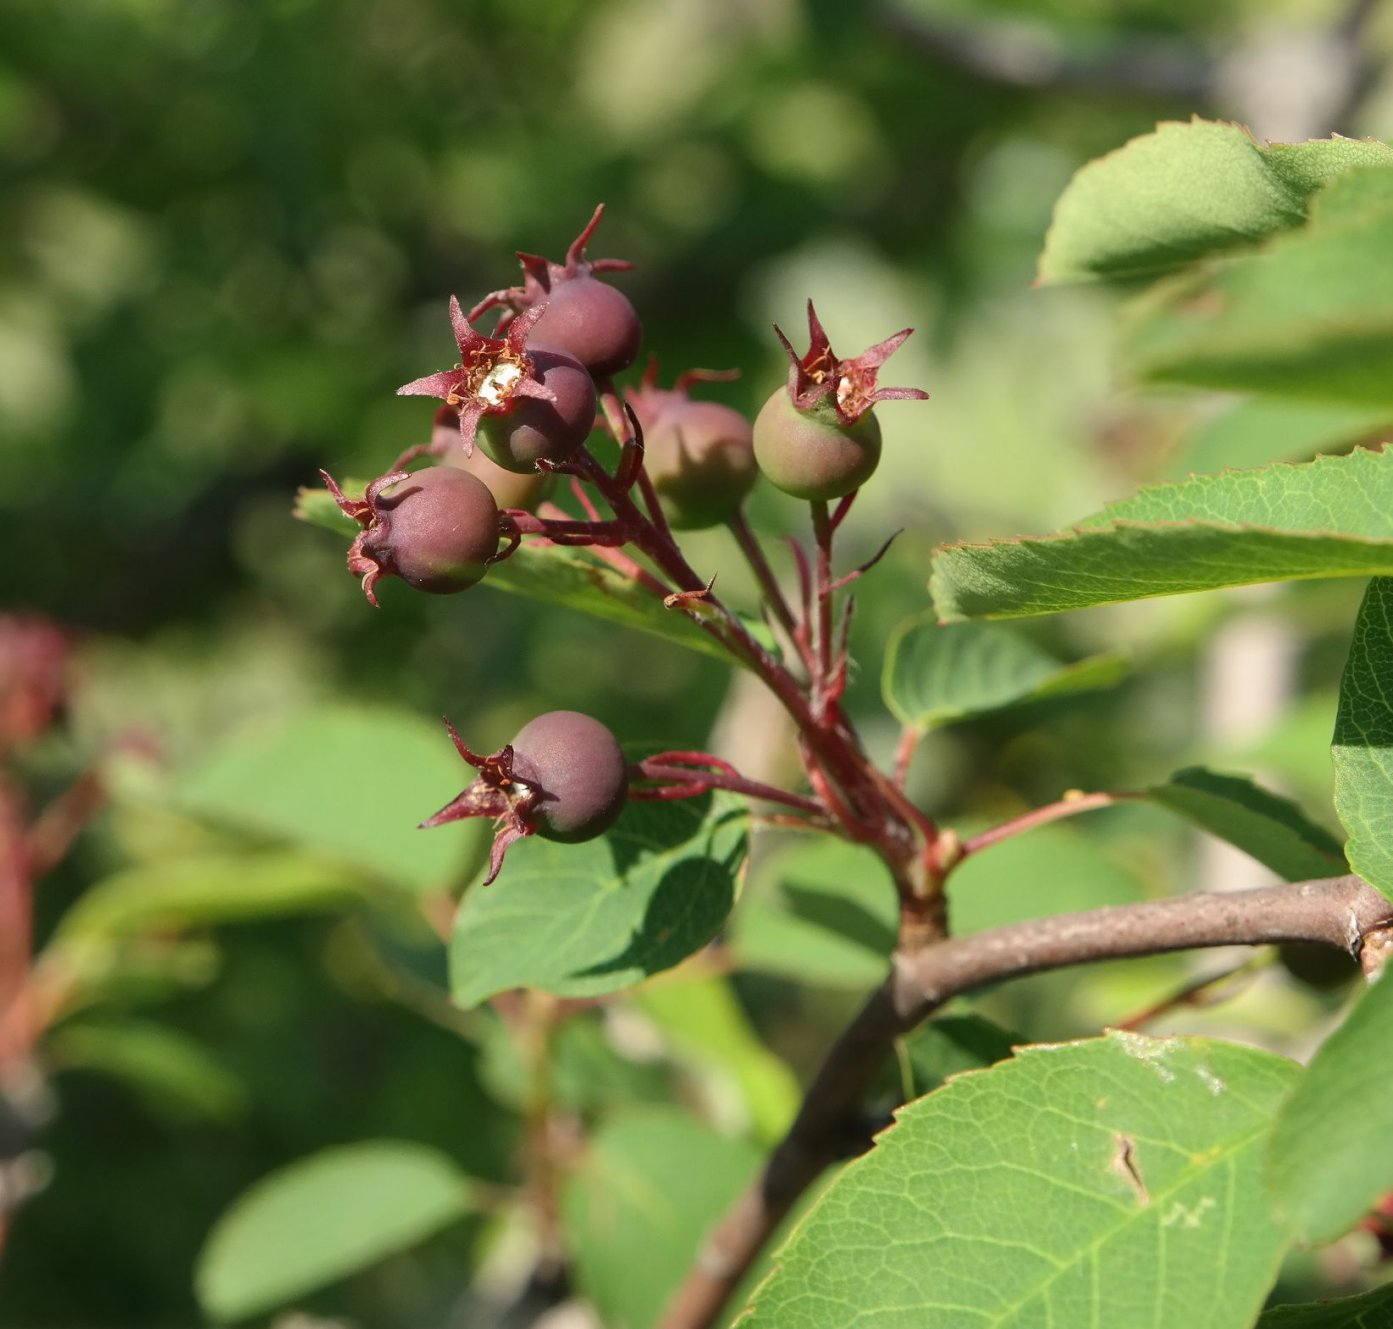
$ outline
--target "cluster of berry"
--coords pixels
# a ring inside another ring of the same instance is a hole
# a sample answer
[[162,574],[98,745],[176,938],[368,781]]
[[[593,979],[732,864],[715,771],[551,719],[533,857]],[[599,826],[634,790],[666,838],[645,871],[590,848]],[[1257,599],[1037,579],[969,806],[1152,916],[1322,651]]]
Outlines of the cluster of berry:
[[[638,386],[620,395],[613,378],[634,364],[643,336],[639,317],[628,297],[597,275],[630,267],[624,260],[588,260],[584,252],[604,212],[601,205],[559,263],[520,252],[524,284],[492,292],[466,313],[454,297],[449,306],[460,363],[402,386],[398,394],[439,398],[431,441],[408,449],[357,498],[348,497],[326,471],[321,473],[338,506],[361,526],[346,559],[372,604],[379,579],[393,575],[422,591],[441,594],[466,590],[530,536],[557,544],[590,546],[675,605],[690,609],[710,593],[686,566],[670,532],[730,523],[745,547],[750,541],[738,510],[761,472],[780,490],[819,505],[854,494],[879,463],[881,430],[870,408],[880,399],[925,397],[920,390],[877,386],[878,369],[910,333],[905,330],[849,360],[838,360],[809,301],[810,349],[800,358],[781,331],[775,330],[791,362],[788,380],[766,403],[753,424],[729,406],[690,398],[694,384],[728,376],[695,369],[660,389],[654,361]],[[630,772],[611,733],[598,722],[573,712],[552,712],[533,721],[507,747],[487,758],[474,755],[451,729],[457,749],[479,772],[473,784],[425,825],[473,815],[497,820],[492,878],[509,843],[529,833],[572,842],[600,834],[612,824],[627,796]],[[607,428],[622,449],[617,470],[606,470],[586,445],[597,424]],[[587,518],[576,519],[545,501],[558,474],[568,476]],[[678,584],[675,590],[615,551],[630,544]],[[710,788],[714,779],[694,774],[657,796],[681,796]],[[477,331],[475,322],[491,310],[501,311],[492,336]],[[597,492],[615,514],[602,520],[589,491]]]

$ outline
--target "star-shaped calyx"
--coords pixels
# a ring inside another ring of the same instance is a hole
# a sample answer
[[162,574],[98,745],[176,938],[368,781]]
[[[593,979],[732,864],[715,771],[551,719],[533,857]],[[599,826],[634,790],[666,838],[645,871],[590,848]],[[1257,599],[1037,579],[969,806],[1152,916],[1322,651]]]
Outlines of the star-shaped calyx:
[[461,441],[466,455],[471,455],[479,422],[486,415],[506,415],[516,407],[519,398],[532,397],[555,403],[557,395],[542,383],[527,348],[529,334],[546,309],[546,303],[538,303],[511,320],[503,337],[486,337],[471,326],[456,297],[450,297],[450,317],[460,356],[458,367],[420,378],[400,387],[396,394],[437,397],[458,411]]
[[832,410],[841,424],[848,428],[856,424],[878,401],[900,399],[925,400],[929,394],[916,388],[882,388],[877,385],[878,370],[912,333],[913,329],[904,329],[849,360],[839,359],[833,351],[810,299],[807,306],[810,341],[809,351],[800,358],[783,332],[776,326],[775,331],[791,362],[788,389],[794,407],[809,414]]
[[505,311],[499,325],[500,332],[522,311],[550,298],[557,286],[565,282],[607,271],[628,271],[634,266],[629,261],[617,259],[587,259],[584,252],[606,211],[603,202],[596,207],[590,220],[568,248],[563,262],[557,263],[538,255],[517,250],[517,257],[524,271],[523,286],[506,288],[490,293],[469,312],[468,318],[472,322],[490,309],[502,307]]
[[491,850],[489,872],[483,884],[491,884],[499,874],[508,848],[517,840],[536,833],[537,827],[532,814],[542,797],[541,790],[514,774],[514,748],[509,743],[495,753],[485,756],[473,753],[464,742],[448,717],[444,723],[459,755],[479,773],[474,781],[437,813],[420,823],[422,829],[476,817],[488,817],[495,820],[495,833]]
[[567,249],[564,262],[556,263],[537,255],[518,252],[524,275],[523,285],[492,292],[469,313],[471,321],[493,308],[503,309],[497,330],[509,329],[529,311],[544,303],[546,307],[539,334],[546,344],[572,356],[599,381],[627,369],[636,359],[642,340],[642,324],[631,302],[620,290],[597,278],[597,274],[631,268],[627,261],[611,259],[589,260],[583,253],[603,215],[605,206],[599,205],[586,227]]

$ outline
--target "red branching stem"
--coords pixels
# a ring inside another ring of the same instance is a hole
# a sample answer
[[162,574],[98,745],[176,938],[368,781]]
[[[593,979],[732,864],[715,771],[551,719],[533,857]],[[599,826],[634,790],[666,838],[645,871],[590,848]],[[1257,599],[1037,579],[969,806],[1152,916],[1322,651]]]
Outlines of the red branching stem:
[[879,563],[902,532],[902,528],[890,535],[871,558],[851,571],[831,583],[830,590],[834,592],[839,590],[856,581]]
[[36,1033],[30,996],[30,951],[32,942],[33,878],[27,850],[27,838],[19,795],[0,774],[0,1072],[23,1060],[29,1053]]
[[[667,801],[700,795],[712,789],[721,789],[769,802],[778,803],[813,816],[826,817],[827,808],[819,801],[759,782],[746,779],[727,763],[704,753],[668,752],[637,762],[635,773],[643,779],[666,783],[659,789],[630,789],[630,798]],[[698,764],[709,764],[711,769],[691,769]]]
[[1127,801],[1142,801],[1146,797],[1143,793],[1130,791],[1102,791],[1091,793],[1071,791],[1058,801],[1035,809],[992,827],[965,841],[962,846],[961,857],[965,857],[1041,825],[1089,811]]
[[833,670],[832,596],[831,571],[833,528],[826,500],[812,500],[810,504],[816,549],[815,580],[815,600],[816,616],[814,633],[817,667],[814,683],[814,706],[819,712],[827,706]]
[[515,532],[525,535],[540,536],[554,544],[582,546],[590,545],[620,546],[629,542],[630,533],[623,523],[617,521],[607,522],[543,517],[520,509],[505,509],[500,515],[500,529],[505,536]]
[[590,520],[597,522],[601,520],[599,512],[579,478],[575,476],[569,476],[570,484],[573,493],[582,510]]
[[830,521],[832,531],[836,531],[848,514],[859,493],[859,488],[840,499],[836,508],[832,513]]
[[806,637],[799,634],[798,626],[790,606],[774,574],[756,534],[750,526],[742,508],[738,508],[727,522],[735,541],[755,575],[767,606],[810,672],[812,668]]
[[915,751],[922,736],[921,731],[913,725],[906,725],[903,729],[895,750],[893,765],[893,779],[897,788],[904,790],[906,786],[909,772]]

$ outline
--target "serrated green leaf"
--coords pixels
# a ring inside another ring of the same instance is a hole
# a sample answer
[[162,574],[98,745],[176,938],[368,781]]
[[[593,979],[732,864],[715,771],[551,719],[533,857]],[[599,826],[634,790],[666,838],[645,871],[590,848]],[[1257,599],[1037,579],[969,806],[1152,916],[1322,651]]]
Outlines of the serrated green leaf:
[[748,819],[742,800],[721,793],[675,802],[631,802],[611,832],[583,844],[559,844],[533,836],[510,847],[505,868],[493,886],[471,888],[458,910],[451,952],[452,985],[456,1002],[467,1007],[514,986],[536,986],[560,995],[583,996],[617,991],[678,963],[707,943],[725,922],[734,902],[747,847]]
[[1145,489],[1058,535],[945,546],[934,551],[931,589],[939,618],[949,622],[975,618],[1012,618],[1060,612],[1102,604],[1271,581],[1374,575],[1393,571],[1393,453],[1358,450],[1348,455],[1190,479],[1183,483]]
[[1342,874],[1349,871],[1339,842],[1325,829],[1310,821],[1293,802],[1259,787],[1250,778],[1219,774],[1200,767],[1190,767],[1174,773],[1168,782],[1146,790],[1149,798],[1245,852],[1290,882]]
[[562,1217],[580,1288],[596,1307],[608,1329],[647,1329],[658,1322],[664,1304],[695,1259],[708,1231],[753,1175],[760,1162],[760,1152],[747,1142],[717,1135],[676,1110],[650,1109],[612,1118],[589,1142],[583,1161],[562,1192]]
[[1386,975],[1365,992],[1339,1029],[1319,1048],[1281,1112],[1270,1144],[1269,1177],[1279,1212],[1295,1237],[1320,1243],[1341,1235],[1393,1187],[1393,1151],[1387,1147],[1393,1128],[1393,1061],[1387,1053],[1393,1034],[1393,983]]
[[1192,474],[1257,467],[1276,461],[1306,461],[1318,453],[1339,451],[1382,434],[1393,433],[1393,409],[1259,396],[1243,402],[1192,430],[1174,455],[1166,470],[1170,479],[1182,480]]
[[1039,264],[1040,283],[1155,273],[1248,243],[1302,222],[1310,193],[1339,174],[1361,166],[1393,166],[1393,149],[1374,141],[1335,138],[1288,145],[1260,145],[1239,125],[1193,120],[1189,123],[1168,122],[1079,170],[1059,200]]
[[338,865],[288,853],[226,854],[195,856],[128,869],[98,881],[65,913],[55,939],[58,944],[74,944],[126,935],[148,929],[228,923],[292,913],[334,909],[362,898],[362,882]]
[[1352,868],[1377,889],[1393,900],[1393,699],[1389,695],[1389,682],[1393,677],[1393,580],[1381,577],[1371,580],[1360,608],[1343,676],[1332,744],[1336,811],[1349,837],[1346,853]]
[[208,1314],[219,1321],[239,1320],[268,1311],[422,1241],[466,1213],[470,1202],[468,1182],[447,1157],[432,1148],[408,1142],[376,1141],[326,1150],[265,1177],[233,1203],[211,1231],[198,1262],[195,1284],[199,1301]]
[[1017,705],[1114,685],[1126,674],[1126,659],[1110,652],[1067,665],[1034,643],[1007,628],[992,624],[940,625],[933,615],[921,615],[901,625],[889,640],[882,678],[882,693],[888,707],[903,724],[924,730]]
[[177,782],[180,808],[208,820],[282,840],[337,858],[355,869],[414,891],[448,888],[465,868],[483,833],[479,823],[457,823],[425,832],[418,824],[460,790],[470,777],[441,726],[415,714],[386,708],[334,705],[313,709],[271,726],[256,726],[235,734]]
[[[1131,309],[1125,354],[1134,373],[1145,379],[1393,409],[1393,309],[1393,275],[1386,260],[1393,242],[1393,210],[1386,201],[1360,215],[1355,205],[1341,201],[1350,194],[1367,203],[1364,181],[1350,177],[1331,184],[1332,203],[1300,231],[1277,238],[1257,253],[1164,282]],[[1373,171],[1380,180],[1392,171]]]
[[[483,585],[582,612],[603,620],[655,635],[730,663],[735,659],[680,610],[666,608],[661,600],[620,572],[594,558],[583,549],[524,542],[511,556],[490,568]],[[340,534],[351,534],[359,528],[338,509],[326,490],[301,489],[294,512],[302,519]],[[776,649],[776,640],[762,623],[742,618],[747,629],[768,648]],[[352,495],[362,491],[363,482],[344,484],[345,492]]]
[[792,1120],[802,1096],[797,1080],[787,1066],[758,1038],[728,981],[722,978],[708,978],[695,981],[645,985],[633,998],[638,1006],[657,1026],[678,1057],[694,1067],[704,1084],[728,1082],[743,1101],[755,1137],[769,1146],[778,1141]]
[[757,891],[753,889],[733,918],[731,943],[740,968],[781,975],[798,982],[862,990],[884,979],[898,930],[899,902],[884,863],[868,848],[821,835],[769,861]]
[[246,1096],[242,1083],[201,1045],[175,1029],[146,1022],[120,1021],[63,1025],[45,1039],[45,1056],[58,1070],[82,1070],[108,1075],[129,1085],[155,1114],[175,1120],[202,1118],[225,1122],[237,1116],[245,1106]]
[[1261,1192],[1261,1165],[1272,1112],[1297,1072],[1293,1064],[1255,1049],[1200,1039],[1160,1039],[1114,1034],[1080,1043],[1026,1048],[988,1070],[958,1077],[939,1091],[904,1108],[868,1155],[848,1166],[824,1193],[779,1255],[776,1270],[756,1292],[741,1329],[812,1329],[855,1322],[859,1329],[945,1329],[1065,1325],[1079,1329],[1145,1324],[1154,1329],[1228,1329],[1251,1323],[1276,1272],[1284,1244]]
[[1359,1295],[1315,1302],[1275,1306],[1264,1312],[1257,1322],[1256,1329],[1387,1329],[1393,1322],[1393,1283]]

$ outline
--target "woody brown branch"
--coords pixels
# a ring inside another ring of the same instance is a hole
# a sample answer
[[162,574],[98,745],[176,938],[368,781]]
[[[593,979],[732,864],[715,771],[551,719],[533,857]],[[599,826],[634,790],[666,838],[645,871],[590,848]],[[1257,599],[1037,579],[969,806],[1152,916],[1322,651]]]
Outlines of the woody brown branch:
[[705,1329],[717,1323],[727,1300],[793,1204],[826,1167],[856,1148],[856,1109],[895,1042],[952,998],[981,986],[1044,971],[1094,962],[1216,946],[1306,941],[1334,946],[1365,960],[1365,936],[1370,942],[1366,974],[1374,970],[1373,955],[1386,953],[1384,939],[1393,935],[1393,903],[1354,875],[1235,892],[1197,894],[1057,916],[934,943],[909,955],[896,955],[890,975],[834,1043],[808,1089],[797,1118],[760,1173],[713,1232],[660,1321],[660,1329]]

